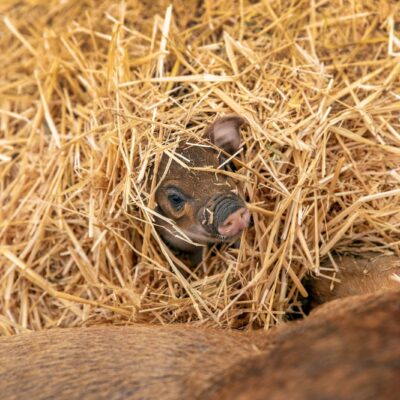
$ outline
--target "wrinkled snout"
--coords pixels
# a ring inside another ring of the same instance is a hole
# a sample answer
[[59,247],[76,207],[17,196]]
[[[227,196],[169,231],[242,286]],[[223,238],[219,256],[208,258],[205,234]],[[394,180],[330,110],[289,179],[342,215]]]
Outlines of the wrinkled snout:
[[222,241],[233,238],[239,234],[251,224],[251,215],[244,202],[236,193],[229,192],[220,193],[210,198],[205,207],[201,208],[199,220],[208,233]]
[[233,237],[239,234],[243,230],[249,226],[251,217],[250,212],[244,207],[242,207],[236,211],[229,214],[227,218],[219,225],[217,229],[219,234],[228,237]]

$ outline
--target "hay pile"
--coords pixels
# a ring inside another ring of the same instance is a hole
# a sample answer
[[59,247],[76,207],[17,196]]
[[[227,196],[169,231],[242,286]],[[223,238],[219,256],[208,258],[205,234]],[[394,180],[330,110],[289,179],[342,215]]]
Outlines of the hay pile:
[[[300,281],[309,269],[335,280],[334,271],[320,267],[323,260],[337,253],[374,251],[400,255],[400,7],[397,1],[300,0],[296,1],[174,1],[171,7],[164,1],[33,0],[0,2],[0,334],[64,326],[78,326],[97,323],[127,324],[142,321],[163,323],[199,321],[204,324],[235,327],[275,325],[306,293]],[[151,167],[166,148],[172,152],[177,141],[199,135],[216,116],[234,112],[244,116],[249,124],[243,129],[244,142],[239,173],[249,197],[255,225],[243,238],[240,248],[213,249],[205,264],[190,273],[156,237],[152,224],[153,191]]]

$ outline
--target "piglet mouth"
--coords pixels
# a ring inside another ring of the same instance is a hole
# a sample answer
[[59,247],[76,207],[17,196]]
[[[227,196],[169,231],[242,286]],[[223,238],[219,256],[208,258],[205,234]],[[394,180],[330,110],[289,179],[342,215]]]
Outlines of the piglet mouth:
[[184,230],[184,233],[194,242],[200,245],[214,244],[218,243],[229,242],[235,240],[239,238],[243,230],[228,230],[225,235],[223,229],[222,232],[224,233],[214,232],[210,232],[205,229],[204,225],[197,224],[189,230]]

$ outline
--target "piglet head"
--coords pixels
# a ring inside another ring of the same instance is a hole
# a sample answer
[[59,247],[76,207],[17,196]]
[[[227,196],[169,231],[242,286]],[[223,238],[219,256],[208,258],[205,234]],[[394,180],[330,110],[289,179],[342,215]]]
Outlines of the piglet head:
[[229,156],[235,153],[240,147],[240,128],[244,121],[241,117],[234,115],[219,118],[206,129],[205,135],[214,146],[209,146],[198,143],[182,143],[176,151],[176,155],[182,163],[163,155],[158,172],[158,187],[156,193],[157,210],[159,214],[169,219],[172,223],[163,218],[157,218],[158,230],[165,241],[177,249],[183,251],[194,251],[197,244],[203,245],[233,240],[238,237],[244,229],[248,227],[251,218],[245,204],[240,183],[231,177],[229,173]]

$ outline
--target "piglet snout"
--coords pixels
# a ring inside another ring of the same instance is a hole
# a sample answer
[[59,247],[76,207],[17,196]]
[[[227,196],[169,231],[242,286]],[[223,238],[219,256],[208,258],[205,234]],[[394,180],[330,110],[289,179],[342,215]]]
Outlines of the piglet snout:
[[224,236],[231,237],[235,236],[241,232],[241,231],[249,226],[251,217],[250,213],[244,206],[236,211],[230,214],[218,228],[218,233]]

